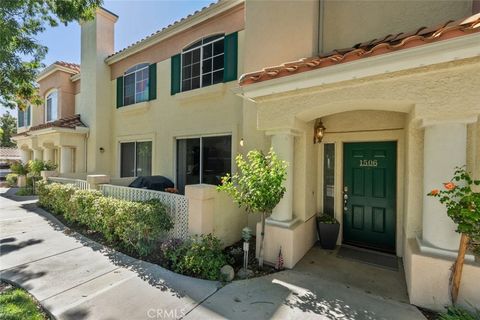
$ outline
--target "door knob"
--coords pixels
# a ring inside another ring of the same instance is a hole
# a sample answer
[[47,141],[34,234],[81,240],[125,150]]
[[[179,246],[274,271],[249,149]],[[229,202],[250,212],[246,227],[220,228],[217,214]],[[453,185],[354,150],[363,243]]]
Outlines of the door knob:
[[343,194],[344,204],[344,211],[347,212],[348,210],[348,204],[347,206],[348,200],[348,187],[346,186],[345,185]]

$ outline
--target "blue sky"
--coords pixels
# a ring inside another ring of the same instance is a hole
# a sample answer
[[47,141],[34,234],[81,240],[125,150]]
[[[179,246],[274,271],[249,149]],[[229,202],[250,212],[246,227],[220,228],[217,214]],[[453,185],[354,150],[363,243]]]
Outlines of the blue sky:
[[[174,22],[200,9],[214,1],[215,0],[177,0],[173,1],[155,0],[104,0],[103,6],[119,16],[119,18],[115,26],[115,52]],[[49,28],[42,34],[37,39],[49,49],[44,62],[47,66],[57,60],[61,60],[69,62],[80,63],[80,26],[76,23],[72,23],[67,26],[62,25],[55,28]],[[0,113],[2,114],[7,110],[0,105]],[[10,112],[16,116],[16,110]]]

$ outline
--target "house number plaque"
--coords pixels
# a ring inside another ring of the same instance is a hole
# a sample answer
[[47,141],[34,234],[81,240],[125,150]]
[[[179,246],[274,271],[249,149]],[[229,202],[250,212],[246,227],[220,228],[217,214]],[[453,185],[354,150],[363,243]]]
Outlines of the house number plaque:
[[378,160],[368,160],[364,159],[366,160],[359,160],[359,166],[362,167],[377,167],[378,165]]

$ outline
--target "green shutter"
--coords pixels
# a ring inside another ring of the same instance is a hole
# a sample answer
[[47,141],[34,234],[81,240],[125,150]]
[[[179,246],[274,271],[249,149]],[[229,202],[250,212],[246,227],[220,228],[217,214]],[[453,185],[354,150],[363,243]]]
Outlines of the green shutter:
[[32,108],[30,105],[28,108],[27,106],[26,115],[26,126],[30,126],[31,124],[31,108]]
[[154,63],[149,66],[149,100],[153,100],[156,99],[157,95],[157,83],[156,79],[157,77],[157,72],[156,63]]
[[24,127],[24,111],[23,111],[19,109],[18,112],[18,126],[19,128]]
[[124,105],[123,88],[123,84],[124,80],[122,75],[121,77],[118,77],[116,81],[117,85],[117,104],[117,108],[121,107]]
[[177,55],[171,57],[171,95],[173,95],[180,92],[181,90],[181,54],[177,54]]
[[224,45],[224,82],[232,81],[237,79],[238,50],[238,33],[236,32],[225,36]]

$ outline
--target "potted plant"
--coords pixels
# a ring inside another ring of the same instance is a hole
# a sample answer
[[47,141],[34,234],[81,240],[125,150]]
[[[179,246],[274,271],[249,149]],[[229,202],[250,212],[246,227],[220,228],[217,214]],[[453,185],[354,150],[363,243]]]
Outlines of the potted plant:
[[48,161],[44,162],[43,170],[41,172],[42,179],[46,181],[49,177],[54,177],[58,176],[58,172],[56,170],[58,165],[51,161]]
[[28,164],[24,164],[20,162],[13,162],[10,168],[12,172],[18,175],[17,178],[17,186],[21,188],[26,186],[27,182],[27,177],[26,177],[29,172],[29,169]]
[[339,233],[340,223],[334,217],[324,214],[320,214],[322,215],[317,216],[317,231],[319,236],[320,242],[322,248],[330,250],[334,250],[336,245],[337,240]]

